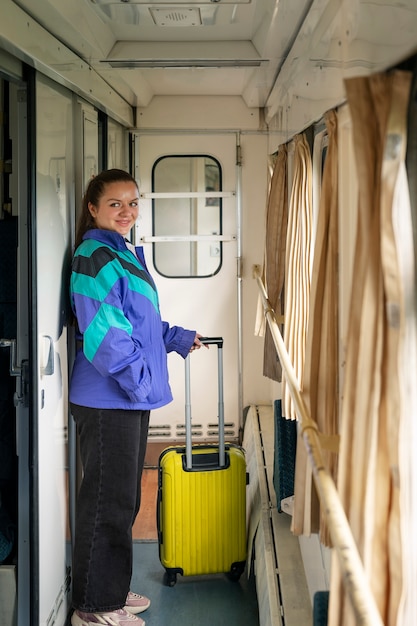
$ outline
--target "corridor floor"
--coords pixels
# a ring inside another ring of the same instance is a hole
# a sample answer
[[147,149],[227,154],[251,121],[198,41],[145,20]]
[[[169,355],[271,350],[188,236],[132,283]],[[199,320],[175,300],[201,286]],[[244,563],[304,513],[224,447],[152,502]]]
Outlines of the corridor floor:
[[253,574],[249,579],[245,571],[238,582],[232,582],[226,575],[198,576],[183,577],[178,574],[176,586],[170,587],[164,584],[164,569],[159,559],[156,525],[157,469],[149,468],[144,471],[142,482],[142,498],[141,509],[133,530],[134,544],[134,560],[133,565],[132,590],[145,595],[151,599],[151,607],[140,616],[146,621],[146,626],[259,626],[257,598]]

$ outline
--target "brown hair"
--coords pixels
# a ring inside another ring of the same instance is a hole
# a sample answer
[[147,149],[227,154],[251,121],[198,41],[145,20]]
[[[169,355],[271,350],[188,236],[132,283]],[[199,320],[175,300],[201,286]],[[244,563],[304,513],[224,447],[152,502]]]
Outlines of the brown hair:
[[79,217],[76,231],[75,244],[76,249],[82,241],[83,235],[90,229],[95,228],[95,223],[90,213],[88,206],[89,203],[97,206],[101,197],[104,193],[106,185],[116,182],[132,182],[137,186],[136,180],[126,171],[118,169],[110,169],[103,171],[91,179],[88,184],[82,202],[81,213]]

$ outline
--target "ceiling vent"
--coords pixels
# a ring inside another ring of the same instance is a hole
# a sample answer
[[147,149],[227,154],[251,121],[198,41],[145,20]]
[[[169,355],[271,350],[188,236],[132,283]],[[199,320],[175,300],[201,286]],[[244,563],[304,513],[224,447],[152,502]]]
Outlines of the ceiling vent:
[[231,67],[234,68],[246,68],[259,67],[267,63],[267,61],[258,60],[234,59],[208,59],[204,60],[198,59],[189,59],[185,60],[181,59],[131,60],[108,60],[106,59],[99,62],[105,63],[116,69],[141,69],[163,68],[163,69],[174,68],[184,69],[199,68],[214,69]]
[[162,27],[198,26],[202,24],[201,13],[199,8],[191,7],[173,7],[171,8],[153,8],[149,9],[153,20],[156,25]]

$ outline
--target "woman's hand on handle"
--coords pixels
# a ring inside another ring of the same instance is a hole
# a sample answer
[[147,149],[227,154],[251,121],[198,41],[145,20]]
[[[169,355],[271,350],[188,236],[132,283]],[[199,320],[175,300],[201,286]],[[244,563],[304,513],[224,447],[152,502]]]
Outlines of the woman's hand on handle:
[[196,332],[196,335],[194,341],[190,349],[190,353],[197,349],[199,349],[203,346],[207,348],[208,350],[209,346],[209,345],[203,343],[199,340],[204,336]]

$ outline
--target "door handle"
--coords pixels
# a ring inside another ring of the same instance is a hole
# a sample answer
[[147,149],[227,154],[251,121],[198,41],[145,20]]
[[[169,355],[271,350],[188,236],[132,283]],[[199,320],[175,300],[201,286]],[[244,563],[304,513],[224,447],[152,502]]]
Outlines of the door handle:
[[16,339],[10,339],[0,338],[0,347],[3,348],[10,347],[10,359],[9,374],[12,376],[20,376],[22,370],[21,366],[18,366],[16,362]]
[[21,404],[27,407],[28,405],[28,361],[24,360],[21,365],[17,365],[16,344],[16,339],[12,339],[0,338],[0,348],[10,348],[10,359],[9,372],[10,376],[19,377],[20,379],[20,394],[17,390],[14,394],[14,404],[16,407]]
[[44,367],[41,367],[41,374],[47,376],[54,375],[54,342],[51,336],[47,335],[42,336],[49,341],[49,345],[47,362]]

